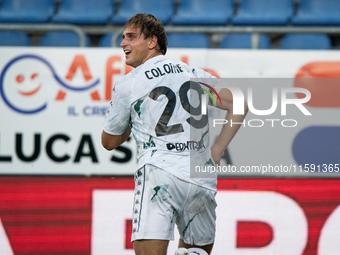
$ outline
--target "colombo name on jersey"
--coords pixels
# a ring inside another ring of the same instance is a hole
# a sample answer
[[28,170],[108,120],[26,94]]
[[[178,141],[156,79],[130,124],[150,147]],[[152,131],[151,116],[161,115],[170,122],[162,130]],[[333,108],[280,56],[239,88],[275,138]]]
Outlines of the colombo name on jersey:
[[112,100],[105,116],[104,131],[112,135],[121,135],[130,123],[131,130],[137,145],[137,155],[138,169],[147,163],[162,169],[185,181],[216,191],[216,178],[190,178],[190,165],[193,172],[194,165],[203,166],[214,165],[209,145],[209,125],[207,115],[201,115],[200,96],[203,92],[197,83],[190,83],[190,78],[213,78],[211,75],[200,69],[194,68],[178,61],[172,61],[161,55],[148,60],[117,81],[112,92]]

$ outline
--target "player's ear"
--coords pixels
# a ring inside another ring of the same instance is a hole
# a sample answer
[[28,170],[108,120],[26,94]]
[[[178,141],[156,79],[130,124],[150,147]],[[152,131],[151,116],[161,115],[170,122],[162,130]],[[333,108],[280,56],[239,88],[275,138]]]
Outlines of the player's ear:
[[158,40],[157,36],[153,35],[153,36],[148,39],[150,39],[149,42],[149,49],[151,50],[157,47],[158,41]]

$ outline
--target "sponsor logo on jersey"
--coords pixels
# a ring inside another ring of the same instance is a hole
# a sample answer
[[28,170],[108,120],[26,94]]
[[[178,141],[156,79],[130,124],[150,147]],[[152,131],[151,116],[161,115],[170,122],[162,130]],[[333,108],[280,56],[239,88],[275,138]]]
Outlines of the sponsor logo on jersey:
[[166,144],[168,150],[170,150],[170,151],[175,149],[177,151],[193,150],[197,150],[197,151],[203,148],[205,149],[206,148],[203,142],[203,140],[199,140],[201,141],[188,141],[185,143],[170,143]]

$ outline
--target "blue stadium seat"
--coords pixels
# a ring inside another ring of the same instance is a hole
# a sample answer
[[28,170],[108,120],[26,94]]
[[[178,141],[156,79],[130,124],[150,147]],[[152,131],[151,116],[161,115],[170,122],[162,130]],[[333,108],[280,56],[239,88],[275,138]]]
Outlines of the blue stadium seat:
[[212,0],[208,1],[204,0],[181,0],[179,6],[177,13],[172,18],[172,23],[175,25],[225,25],[230,19],[233,14],[233,8],[234,8],[232,0]]
[[55,5],[54,0],[2,0],[0,11],[0,22],[5,23],[43,23],[48,22],[53,14]]
[[28,35],[24,33],[15,31],[0,31],[0,46],[31,46],[31,44],[30,39]]
[[52,17],[52,21],[56,23],[70,23],[79,24],[86,25],[84,24],[91,25],[104,25],[108,23],[109,17],[114,13],[113,0],[62,0],[60,4],[59,12],[54,16]]
[[[40,46],[47,47],[79,47],[80,45],[80,40],[77,34],[73,32],[65,31],[54,31],[56,32],[51,32],[47,33],[42,37],[40,42]],[[86,45],[87,47],[91,46],[90,38],[86,35]]]
[[[253,49],[252,44],[253,46],[252,39],[252,35],[247,33],[242,33],[236,34],[229,34],[224,37],[220,43],[220,48],[244,49]],[[260,49],[270,49],[271,47],[271,42],[268,36],[264,34],[260,34],[259,38],[258,47]],[[254,44],[256,44],[255,41]]]
[[174,4],[173,0],[160,0],[162,1],[156,0],[122,0],[118,12],[112,18],[112,23],[119,25],[124,25],[128,19],[138,13],[148,13],[156,16],[164,25],[167,24],[170,18],[174,11]]
[[286,25],[293,14],[294,8],[294,4],[293,0],[241,0],[238,12],[232,19],[232,23],[235,25]]
[[323,50],[327,50],[332,48],[332,46],[330,38],[325,34],[287,34],[282,38],[279,49],[299,49],[314,50],[318,49]]
[[[111,46],[112,44],[112,37],[116,34],[114,33],[108,33],[101,37],[100,41],[99,42],[99,47],[113,47]],[[120,36],[117,43],[117,47],[120,47],[120,44],[122,40],[122,37]]]
[[301,0],[299,8],[298,14],[292,18],[292,24],[295,25],[313,25],[311,26],[321,25],[325,26],[330,25],[340,25],[340,0]]
[[200,33],[187,34],[181,33],[169,33],[167,34],[168,42],[168,47],[185,48],[210,48],[211,46],[210,40],[208,36],[206,34]]

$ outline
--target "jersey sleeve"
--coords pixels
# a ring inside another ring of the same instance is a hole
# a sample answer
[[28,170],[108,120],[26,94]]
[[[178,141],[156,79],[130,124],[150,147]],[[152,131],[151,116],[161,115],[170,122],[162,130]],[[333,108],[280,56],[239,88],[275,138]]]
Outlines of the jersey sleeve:
[[[209,85],[212,88],[206,88],[214,98],[216,102],[217,99],[218,101],[218,94],[220,91],[222,87],[218,85],[221,85],[221,79],[218,78],[214,76],[202,69],[198,68],[194,69],[193,70],[194,78],[195,76],[194,81]],[[209,105],[214,105],[213,101],[211,97],[208,97],[209,101],[208,100]]]
[[128,91],[124,90],[124,86],[119,86],[118,87],[116,83],[114,90],[112,92],[112,97],[109,108],[106,113],[105,118],[103,129],[106,133],[113,135],[121,135],[126,129],[129,123],[130,119],[130,96]]

